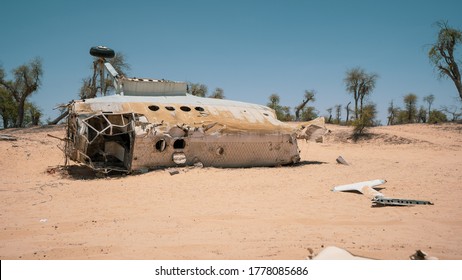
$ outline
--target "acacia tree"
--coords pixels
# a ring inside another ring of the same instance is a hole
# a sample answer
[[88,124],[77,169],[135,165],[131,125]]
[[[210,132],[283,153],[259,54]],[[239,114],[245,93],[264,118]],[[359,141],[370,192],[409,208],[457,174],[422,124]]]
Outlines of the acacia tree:
[[350,110],[349,107],[351,103],[351,100],[345,107],[346,113],[346,117],[345,124],[348,125],[349,119]]
[[[363,111],[364,98],[370,94],[371,94],[375,87],[378,76],[377,74],[373,73],[368,74],[366,73],[362,82],[359,93],[360,101],[360,112],[362,115]],[[369,105],[369,111],[371,111],[371,107]]]
[[434,103],[435,96],[432,94],[429,95],[424,97],[423,100],[423,101],[428,103],[428,120],[430,117],[431,108],[433,101]]
[[333,108],[331,107],[325,110],[328,112],[329,116],[327,122],[328,123],[332,123],[332,112]]
[[462,100],[462,88],[461,75],[458,63],[462,63],[460,60],[456,61],[455,55],[456,47],[462,43],[462,31],[448,26],[447,22],[437,22],[436,24],[439,29],[437,41],[431,47],[428,54],[430,61],[437,71],[440,78],[445,77],[449,77],[454,83],[459,94],[460,99]]
[[342,105],[340,104],[336,105],[335,105],[336,121],[337,124],[340,124],[341,113]]
[[42,116],[42,112],[35,104],[30,102],[26,102],[25,107],[24,125],[29,125],[36,126],[40,124],[40,119]]
[[269,96],[269,102],[267,105],[267,106],[275,111],[277,119],[281,120],[284,116],[284,114],[282,110],[282,106],[278,103],[280,103],[280,98],[278,94],[274,93],[273,94]]
[[426,123],[427,121],[427,112],[423,105],[422,105],[418,111],[417,112],[416,116],[417,122],[419,122]]
[[453,105],[449,106],[442,106],[441,109],[443,112],[452,116],[451,121],[454,122],[458,120],[462,115],[462,109],[459,109],[456,105]]
[[434,110],[430,112],[430,117],[429,115],[428,123],[434,124],[436,123],[440,123],[447,122],[447,116],[442,112],[438,110]]
[[371,103],[364,106],[363,111],[359,119],[355,119],[353,122],[354,127],[353,132],[353,138],[356,139],[360,136],[366,133],[367,128],[376,125],[375,122],[375,118],[377,113],[376,106],[375,104]]
[[215,88],[214,92],[208,97],[218,99],[223,99],[225,98],[224,94],[224,90],[222,88],[216,87],[218,88]]
[[348,70],[344,79],[344,84],[345,82],[347,92],[353,94],[355,105],[354,111],[355,119],[359,119],[363,110],[363,106],[364,98],[372,92],[375,87],[378,75],[374,73],[367,74],[363,69],[359,67],[355,67],[355,68]]
[[[18,120],[18,108],[17,103],[14,99],[4,88],[0,87],[0,105],[1,127],[5,128],[9,128],[17,126]],[[24,126],[29,125],[40,125],[40,119],[42,116],[42,111],[33,103],[26,101],[24,107],[24,117],[23,122]]]
[[280,98],[278,94],[274,93],[273,94],[269,96],[269,103],[266,105],[274,110],[279,106]]
[[276,116],[278,120],[285,121],[292,121],[293,117],[290,113],[290,107],[286,106],[281,106],[280,103],[280,98],[278,94],[275,93],[269,96],[269,103],[267,103],[267,106],[275,111]]
[[364,76],[364,70],[358,67],[351,69],[346,72],[346,76],[344,79],[345,85],[346,83],[346,88],[347,92],[353,94],[354,102],[354,108],[355,118],[358,119],[358,112],[359,114],[358,108],[359,94],[361,81],[363,76]]
[[300,114],[303,110],[308,102],[311,101],[315,101],[314,95],[315,97],[315,92],[316,91],[312,90],[311,91],[305,90],[304,98],[302,102],[295,108],[295,117],[296,121],[299,121],[300,119]]
[[188,83],[187,88],[187,92],[195,96],[201,97],[205,97],[208,89],[206,85],[198,83]]
[[394,120],[398,117],[400,109],[398,107],[394,107],[394,104],[392,99],[388,108],[388,120],[387,125],[393,125],[397,122]]
[[417,109],[416,105],[417,101],[417,97],[415,94],[411,93],[410,93],[403,97],[403,99],[405,104],[406,112],[405,110],[406,114],[407,123],[413,123],[416,117],[417,113]]
[[12,96],[8,93],[6,89],[0,87],[0,112],[2,123],[3,128],[7,128],[12,127],[17,123],[17,106]]
[[308,106],[303,109],[300,115],[300,121],[309,121],[314,119],[318,117],[318,113],[316,109],[312,106]]
[[282,106],[281,109],[282,113],[282,117],[278,119],[282,121],[293,121],[294,119],[292,114],[291,116],[290,109],[292,109],[288,106]]
[[18,115],[16,126],[19,127],[23,127],[24,125],[25,106],[27,98],[37,91],[40,86],[43,73],[41,59],[37,57],[29,62],[28,64],[24,64],[16,68],[12,71],[14,78],[13,80],[5,80],[5,75],[4,70],[0,67],[0,85],[6,90],[8,94],[12,96],[16,102],[17,108],[17,117]]

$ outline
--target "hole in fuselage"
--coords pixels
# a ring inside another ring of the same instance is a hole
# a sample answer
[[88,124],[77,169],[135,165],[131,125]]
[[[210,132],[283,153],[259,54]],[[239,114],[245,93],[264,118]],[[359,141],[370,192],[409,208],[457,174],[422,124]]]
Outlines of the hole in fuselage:
[[186,144],[184,139],[177,139],[175,140],[173,145],[174,149],[184,149]]
[[165,139],[161,139],[156,142],[155,147],[157,151],[162,152],[164,151],[167,145]]

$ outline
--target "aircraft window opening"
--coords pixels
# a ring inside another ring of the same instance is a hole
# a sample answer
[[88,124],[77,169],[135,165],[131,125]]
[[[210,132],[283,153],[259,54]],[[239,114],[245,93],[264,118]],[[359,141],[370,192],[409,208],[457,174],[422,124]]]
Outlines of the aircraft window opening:
[[156,142],[155,147],[157,151],[162,152],[165,150],[167,145],[165,139],[160,139],[160,140]]
[[219,147],[216,151],[218,155],[223,155],[224,154],[224,150],[223,147]]
[[173,144],[173,148],[176,149],[184,149],[186,144],[185,140],[183,139],[176,139]]
[[175,109],[175,108],[171,106],[167,106],[164,108],[170,111],[174,111]]
[[151,105],[147,107],[152,111],[157,111],[161,108],[159,106],[155,105]]
[[268,116],[270,115],[266,113],[262,113],[264,114],[263,115]]
[[182,106],[179,108],[183,111],[187,112],[191,111],[191,108],[190,108],[186,106]]
[[199,107],[195,107],[195,110],[201,112],[203,112],[205,109],[201,107],[197,106]]

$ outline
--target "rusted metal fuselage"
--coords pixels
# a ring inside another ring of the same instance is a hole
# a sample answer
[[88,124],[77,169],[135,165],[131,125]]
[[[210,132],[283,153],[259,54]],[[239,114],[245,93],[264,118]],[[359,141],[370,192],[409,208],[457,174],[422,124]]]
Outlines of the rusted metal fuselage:
[[75,101],[69,105],[67,157],[75,161],[80,162],[100,172],[120,171],[125,172],[156,168],[200,164],[204,166],[225,167],[275,166],[295,163],[300,160],[295,128],[277,120],[273,109],[260,105],[226,100],[197,97],[186,93],[186,83],[155,80],[121,78],[119,82],[123,88],[122,94]]

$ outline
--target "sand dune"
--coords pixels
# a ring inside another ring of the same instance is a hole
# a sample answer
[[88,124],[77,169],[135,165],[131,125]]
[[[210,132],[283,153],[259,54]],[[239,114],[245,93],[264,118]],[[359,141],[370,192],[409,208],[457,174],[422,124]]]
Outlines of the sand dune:
[[[328,246],[338,246],[358,255],[378,259],[406,259],[418,249],[422,250],[440,259],[462,259],[462,125],[451,124],[437,125],[408,125],[372,128],[370,136],[353,141],[350,128],[330,125],[331,133],[325,137],[324,143],[299,142],[302,162],[295,166],[267,168],[226,169],[210,168],[178,168],[179,173],[173,176],[166,170],[158,170],[136,175],[99,178],[73,162],[68,172],[59,167],[65,163],[59,140],[45,136],[50,134],[63,138],[64,127],[9,129],[0,132],[18,137],[18,141],[0,141],[0,192],[1,202],[0,259],[300,259],[304,259]],[[371,207],[371,201],[361,194],[331,192],[332,186],[382,178],[388,181],[380,192],[390,197],[429,200],[435,204],[409,207]],[[350,166],[337,164],[335,159],[341,155]]]

